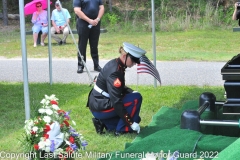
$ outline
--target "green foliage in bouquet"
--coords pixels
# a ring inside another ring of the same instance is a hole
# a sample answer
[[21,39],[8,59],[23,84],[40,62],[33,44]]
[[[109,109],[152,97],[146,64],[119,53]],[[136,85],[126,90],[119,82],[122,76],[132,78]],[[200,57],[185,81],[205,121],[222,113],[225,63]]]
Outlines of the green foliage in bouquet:
[[[22,142],[25,152],[30,153],[31,159],[72,159],[77,152],[81,150],[84,150],[87,143],[83,138],[83,136],[74,129],[70,124],[70,115],[69,117],[70,112],[62,110],[58,107],[58,99],[53,95],[49,96],[45,95],[45,99],[41,100],[42,107],[38,109],[38,115],[32,119],[26,120],[24,128],[25,131]],[[76,126],[76,124],[72,119],[72,124]]]

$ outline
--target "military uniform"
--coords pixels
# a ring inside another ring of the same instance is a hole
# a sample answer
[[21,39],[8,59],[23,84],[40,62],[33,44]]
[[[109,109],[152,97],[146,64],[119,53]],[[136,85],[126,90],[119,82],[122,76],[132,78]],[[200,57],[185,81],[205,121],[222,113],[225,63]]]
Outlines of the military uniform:
[[121,132],[125,132],[132,131],[131,126],[134,122],[139,123],[140,119],[139,114],[142,101],[142,97],[139,92],[133,93],[132,89],[125,86],[125,66],[119,58],[111,60],[107,63],[99,74],[97,79],[96,84],[89,94],[88,101],[87,105],[91,111],[94,117],[100,120],[105,125],[108,130],[115,130]]
[[120,57],[109,61],[100,72],[95,85],[93,89],[89,93],[87,105],[95,118],[92,119],[97,133],[102,134],[105,127],[108,130],[116,130],[115,135],[119,135],[124,132],[136,131],[138,134],[140,131],[140,127],[139,123],[141,119],[139,115],[140,110],[142,101],[142,97],[140,93],[134,91],[126,86],[125,85],[125,71],[126,67],[131,67],[137,63],[141,68],[139,73],[149,73],[153,75],[160,80],[159,74],[155,67],[151,62],[145,55],[146,51],[130,43],[124,42],[122,47],[120,47],[119,52],[122,53]]

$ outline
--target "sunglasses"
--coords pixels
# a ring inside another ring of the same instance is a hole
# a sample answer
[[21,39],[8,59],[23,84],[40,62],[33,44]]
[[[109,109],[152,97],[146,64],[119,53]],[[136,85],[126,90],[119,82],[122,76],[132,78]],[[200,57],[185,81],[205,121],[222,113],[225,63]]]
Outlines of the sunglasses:
[[40,6],[36,6],[37,8],[42,7],[42,5],[38,5]]

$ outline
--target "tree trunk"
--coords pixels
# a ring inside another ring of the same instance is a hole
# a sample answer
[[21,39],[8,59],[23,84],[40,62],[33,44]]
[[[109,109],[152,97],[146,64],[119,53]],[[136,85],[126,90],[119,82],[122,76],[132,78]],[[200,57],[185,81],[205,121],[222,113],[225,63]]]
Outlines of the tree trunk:
[[2,0],[3,4],[3,23],[6,27],[8,24],[8,18],[7,5],[7,0]]

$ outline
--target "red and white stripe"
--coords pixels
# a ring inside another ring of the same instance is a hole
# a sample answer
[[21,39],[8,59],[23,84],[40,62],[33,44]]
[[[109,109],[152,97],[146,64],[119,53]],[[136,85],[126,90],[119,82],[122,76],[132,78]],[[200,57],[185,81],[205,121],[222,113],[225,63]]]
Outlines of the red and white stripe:
[[161,81],[159,73],[157,69],[156,68],[152,63],[147,57],[143,55],[144,56],[140,57],[140,64],[137,65],[137,71],[138,75],[140,73],[146,73],[151,74],[154,78],[158,80],[161,85]]

